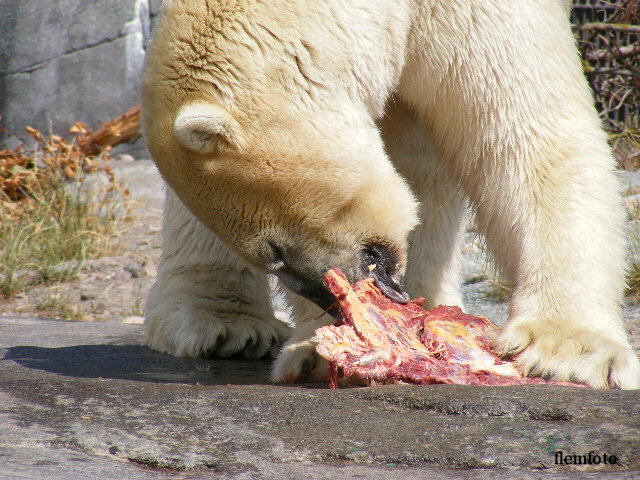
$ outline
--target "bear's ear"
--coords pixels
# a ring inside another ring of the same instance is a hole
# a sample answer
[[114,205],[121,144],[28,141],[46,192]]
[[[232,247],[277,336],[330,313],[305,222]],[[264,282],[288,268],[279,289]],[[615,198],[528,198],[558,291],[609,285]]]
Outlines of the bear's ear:
[[232,116],[220,108],[208,103],[197,103],[184,106],[178,113],[173,125],[174,133],[179,142],[186,148],[201,154],[206,154],[239,146],[241,142],[241,136],[240,127]]

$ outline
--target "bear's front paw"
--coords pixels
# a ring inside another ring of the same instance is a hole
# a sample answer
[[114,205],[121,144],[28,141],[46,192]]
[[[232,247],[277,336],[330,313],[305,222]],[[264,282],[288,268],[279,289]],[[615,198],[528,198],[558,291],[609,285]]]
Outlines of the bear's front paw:
[[255,359],[261,358],[271,351],[279,348],[289,337],[292,329],[289,325],[274,318],[258,318],[252,315],[231,315],[221,314],[198,308],[179,308],[163,315],[150,313],[145,322],[145,343],[152,348],[180,357],[220,356],[225,357],[240,353],[246,358]]
[[308,340],[300,342],[287,342],[273,364],[272,375],[273,382],[289,383],[302,382],[310,382],[314,383],[326,381],[328,377],[328,362],[317,354],[315,348],[316,343],[312,340]]
[[628,344],[623,344],[583,327],[577,327],[539,322],[513,322],[506,325],[496,342],[496,352],[506,358],[513,358],[520,371],[529,376],[541,376],[549,380],[580,382],[595,388],[607,388],[636,389],[640,388],[640,362]]

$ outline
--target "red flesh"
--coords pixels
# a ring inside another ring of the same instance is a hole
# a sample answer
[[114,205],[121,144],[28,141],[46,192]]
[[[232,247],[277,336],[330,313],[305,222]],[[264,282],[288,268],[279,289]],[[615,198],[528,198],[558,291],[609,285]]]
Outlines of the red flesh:
[[512,363],[502,361],[491,350],[489,341],[497,331],[497,327],[486,318],[463,313],[459,307],[440,306],[429,311],[422,309],[423,299],[417,299],[403,305],[387,299],[374,284],[373,279],[366,279],[351,285],[339,269],[332,269],[325,276],[325,282],[337,300],[340,311],[340,320],[336,325],[319,328],[316,332],[319,339],[317,352],[330,362],[330,388],[337,388],[341,376],[379,382],[400,381],[417,384],[517,385],[526,384],[546,384],[584,386],[570,383],[547,381],[541,378],[523,377]]

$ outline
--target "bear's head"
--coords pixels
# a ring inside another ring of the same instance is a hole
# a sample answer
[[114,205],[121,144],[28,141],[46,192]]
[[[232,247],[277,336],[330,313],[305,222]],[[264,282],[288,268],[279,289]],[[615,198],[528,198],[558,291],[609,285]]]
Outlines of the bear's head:
[[149,149],[164,178],[188,208],[244,261],[260,270],[277,275],[290,289],[327,308],[333,301],[323,283],[323,276],[329,268],[339,267],[352,282],[369,275],[369,265],[377,264],[374,272],[389,295],[404,296],[398,284],[405,268],[408,233],[416,225],[416,203],[405,181],[398,175],[385,153],[374,118],[384,101],[371,99],[386,92],[366,93],[390,88],[390,74],[368,75],[358,70],[366,60],[314,24],[290,28],[285,15],[257,22],[259,16],[209,11],[209,2],[178,1],[167,2],[148,55],[143,86],[143,126]]

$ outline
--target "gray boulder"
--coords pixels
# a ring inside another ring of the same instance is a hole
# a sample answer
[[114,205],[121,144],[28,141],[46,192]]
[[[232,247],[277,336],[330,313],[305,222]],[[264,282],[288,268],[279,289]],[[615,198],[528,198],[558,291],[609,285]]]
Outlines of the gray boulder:
[[64,133],[75,122],[82,121],[94,128],[139,103],[139,83],[145,54],[144,48],[150,36],[151,20],[157,15],[161,2],[145,0],[99,0],[91,2],[80,0],[59,0],[48,2],[37,0],[3,0],[0,4],[0,96],[0,113],[3,125],[9,133],[20,133],[26,124],[47,132]]

